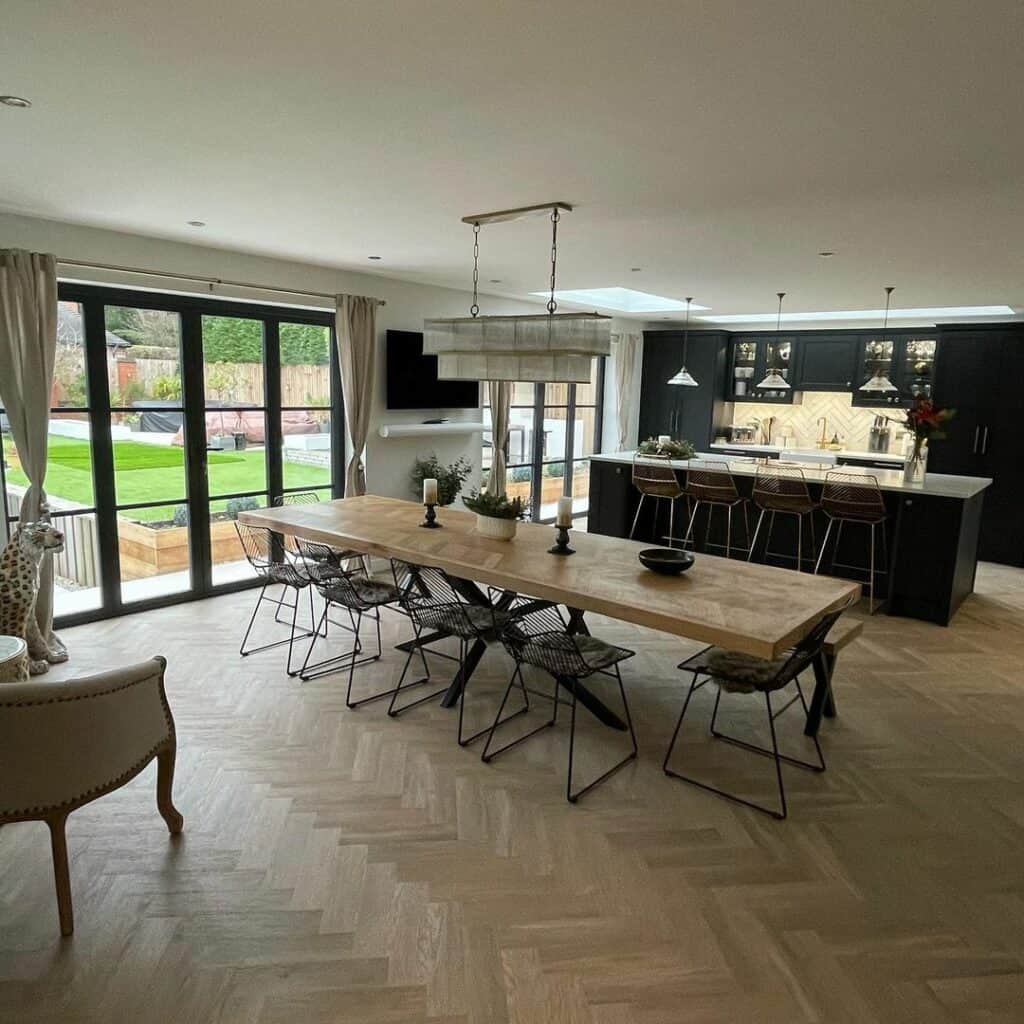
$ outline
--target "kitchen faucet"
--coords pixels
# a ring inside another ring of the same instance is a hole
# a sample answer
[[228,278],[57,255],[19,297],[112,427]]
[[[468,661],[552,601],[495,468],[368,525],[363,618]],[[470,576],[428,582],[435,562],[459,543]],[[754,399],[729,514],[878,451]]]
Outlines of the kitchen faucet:
[[827,418],[823,416],[817,419],[817,423],[822,427],[820,439],[818,440],[817,447],[823,449],[827,447],[829,443],[827,435]]

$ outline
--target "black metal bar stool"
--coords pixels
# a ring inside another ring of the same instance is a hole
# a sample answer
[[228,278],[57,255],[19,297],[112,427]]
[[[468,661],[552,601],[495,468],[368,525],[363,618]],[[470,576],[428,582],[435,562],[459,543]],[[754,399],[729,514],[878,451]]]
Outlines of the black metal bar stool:
[[[768,660],[716,647],[709,647],[680,664],[679,669],[692,672],[692,680],[663,762],[664,773],[782,820],[788,815],[781,763],[823,773],[826,766],[816,735],[811,737],[817,756],[816,764],[780,754],[775,722],[796,701],[800,702],[806,718],[808,706],[799,683],[799,675],[819,658],[828,632],[849,605],[836,611],[825,615],[791,651],[777,659]],[[774,759],[779,797],[779,811],[735,795],[669,768],[669,763],[693,694],[711,680],[718,687],[710,724],[711,735],[738,747]],[[730,693],[763,694],[771,738],[771,749],[749,743],[716,730],[717,717],[723,690]],[[779,709],[773,709],[771,695],[791,683],[795,684],[797,694]]]
[[[571,694],[570,731],[566,792],[567,800],[573,803],[637,756],[637,742],[618,663],[634,656],[635,652],[607,643],[589,635],[570,634],[557,606],[547,606],[522,615],[505,626],[501,633],[502,642],[515,661],[515,666],[482,753],[482,759],[486,764],[499,754],[519,744],[540,731],[557,724],[560,686]],[[572,787],[573,777],[577,703],[583,681],[597,674],[613,677],[617,682],[632,743],[630,753],[596,778],[574,792]],[[525,705],[517,714],[529,710],[528,690],[522,676],[523,665],[532,665],[550,674],[554,681],[551,697],[552,713],[549,720],[493,751],[491,746],[496,728],[511,717],[501,718],[512,689],[517,683],[525,699]]]
[[795,517],[797,525],[797,541],[796,564],[797,571],[801,571],[803,566],[802,547],[805,520],[809,525],[811,545],[811,561],[814,562],[816,542],[813,515],[819,507],[811,497],[803,471],[799,468],[769,464],[757,467],[752,494],[753,503],[760,512],[756,524],[747,560],[752,560],[766,513],[770,515],[768,529],[765,537],[764,556],[766,560],[770,554],[785,559],[793,556],[770,551],[770,544],[777,514]]
[[[701,505],[707,505],[708,512],[704,546],[724,547],[726,558],[731,557],[733,510],[738,506],[742,507],[747,548],[748,554],[750,547],[750,535],[747,511],[747,500],[739,493],[727,462],[715,460],[705,460],[691,459],[687,468],[686,493],[693,505],[683,545],[689,544],[695,548],[693,537],[695,521]],[[726,512],[726,539],[724,545],[710,543],[710,536],[712,515],[715,508],[724,508]]]
[[[297,676],[299,669],[292,669],[292,653],[297,631],[297,613],[301,592],[311,587],[310,577],[287,554],[280,538],[269,529],[249,526],[235,521],[235,527],[247,560],[263,583],[239,649],[239,655],[246,656],[288,644],[287,672],[289,676]],[[246,650],[246,644],[263,600],[275,605],[275,622],[282,606],[292,611],[291,622],[284,622],[289,628],[288,638]],[[285,589],[279,599],[266,596],[267,588],[279,584]],[[309,595],[310,625],[314,627],[314,614],[311,589]],[[289,589],[294,592],[294,602],[288,603],[284,598]],[[313,630],[299,632],[299,639],[313,636]]]
[[669,522],[668,545],[673,546],[674,538],[674,519],[675,501],[686,493],[668,456],[634,454],[632,469],[632,483],[640,493],[640,499],[628,538],[633,539],[643,505],[647,497],[655,501],[654,521],[655,535],[657,535],[658,511],[662,501],[669,501]]
[[[829,574],[837,567],[868,573],[869,601],[869,615],[876,611],[874,600],[876,574],[888,576],[887,512],[878,482],[875,476],[841,471],[831,471],[825,475],[820,507],[828,519],[828,525],[815,568],[815,574],[820,572],[834,524],[838,523],[830,564]],[[870,559],[867,567],[836,563],[836,556],[845,524],[868,527],[870,532]],[[881,526],[882,569],[876,569],[876,530]]]

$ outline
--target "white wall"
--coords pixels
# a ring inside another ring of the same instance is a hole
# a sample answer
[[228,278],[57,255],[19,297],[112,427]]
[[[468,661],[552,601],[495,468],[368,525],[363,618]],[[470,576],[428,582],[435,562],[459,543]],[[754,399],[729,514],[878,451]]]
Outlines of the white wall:
[[[385,440],[376,432],[381,423],[417,422],[440,415],[441,411],[390,412],[385,409],[384,338],[386,329],[422,330],[423,318],[463,315],[468,311],[471,296],[466,292],[404,282],[384,277],[33,218],[0,214],[0,247],[15,247],[54,253],[59,257],[258,283],[330,293],[345,292],[379,297],[387,301],[376,317],[379,335],[376,385],[366,457],[368,489],[377,494],[409,497],[408,475],[414,456],[434,450],[445,463],[465,454],[477,468],[473,483],[479,478],[480,433],[456,437]],[[208,285],[80,269],[73,274],[75,280],[255,301],[333,309],[332,301],[216,286],[211,293]],[[540,313],[542,306],[489,297],[481,303],[486,313]],[[445,411],[451,419],[479,420],[479,410]],[[71,270],[64,270],[61,279],[72,279]]]

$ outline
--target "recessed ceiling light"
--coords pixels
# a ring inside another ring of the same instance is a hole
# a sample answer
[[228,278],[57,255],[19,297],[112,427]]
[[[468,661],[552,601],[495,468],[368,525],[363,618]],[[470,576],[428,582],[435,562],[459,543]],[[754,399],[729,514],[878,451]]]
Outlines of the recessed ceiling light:
[[501,279],[490,279],[490,283],[494,284],[501,283]]
[[[685,302],[675,299],[642,292],[622,287],[598,288],[555,291],[555,298],[581,305],[631,313],[656,312],[668,312],[686,309]],[[697,310],[707,310],[711,307],[691,304],[691,308]],[[548,296],[550,292],[534,292],[533,295]]]
[[[890,319],[909,319],[928,320],[940,318],[953,318],[1000,316],[1014,316],[1014,310],[1006,305],[985,306],[931,307],[892,309],[889,313]],[[885,313],[885,309],[862,309],[858,310],[805,312],[784,312],[781,318],[784,322],[856,320],[880,320]],[[769,313],[739,314],[700,317],[699,319],[719,323],[751,323],[776,322],[778,311]]]
[[641,272],[643,268],[639,267],[631,267],[630,270],[632,272]]
[[382,259],[382,257],[378,255],[372,255],[368,256],[369,261],[370,260],[378,261]]
[[19,108],[30,108],[32,105],[31,101],[22,97],[11,95],[2,95],[0,98],[0,103],[10,107]]
[[835,251],[820,251],[818,254],[819,257],[825,258],[829,258],[835,255]]
[[187,222],[188,227],[189,226],[200,228],[206,226],[206,222],[199,220],[191,220]]

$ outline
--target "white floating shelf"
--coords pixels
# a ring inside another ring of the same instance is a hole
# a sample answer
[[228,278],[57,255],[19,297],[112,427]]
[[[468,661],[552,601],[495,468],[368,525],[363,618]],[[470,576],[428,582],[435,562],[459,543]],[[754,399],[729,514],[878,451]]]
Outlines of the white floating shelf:
[[420,423],[394,424],[384,424],[379,427],[379,435],[383,438],[397,438],[448,435],[462,435],[477,432],[481,432],[487,429],[484,422],[468,421],[451,422],[430,424]]

